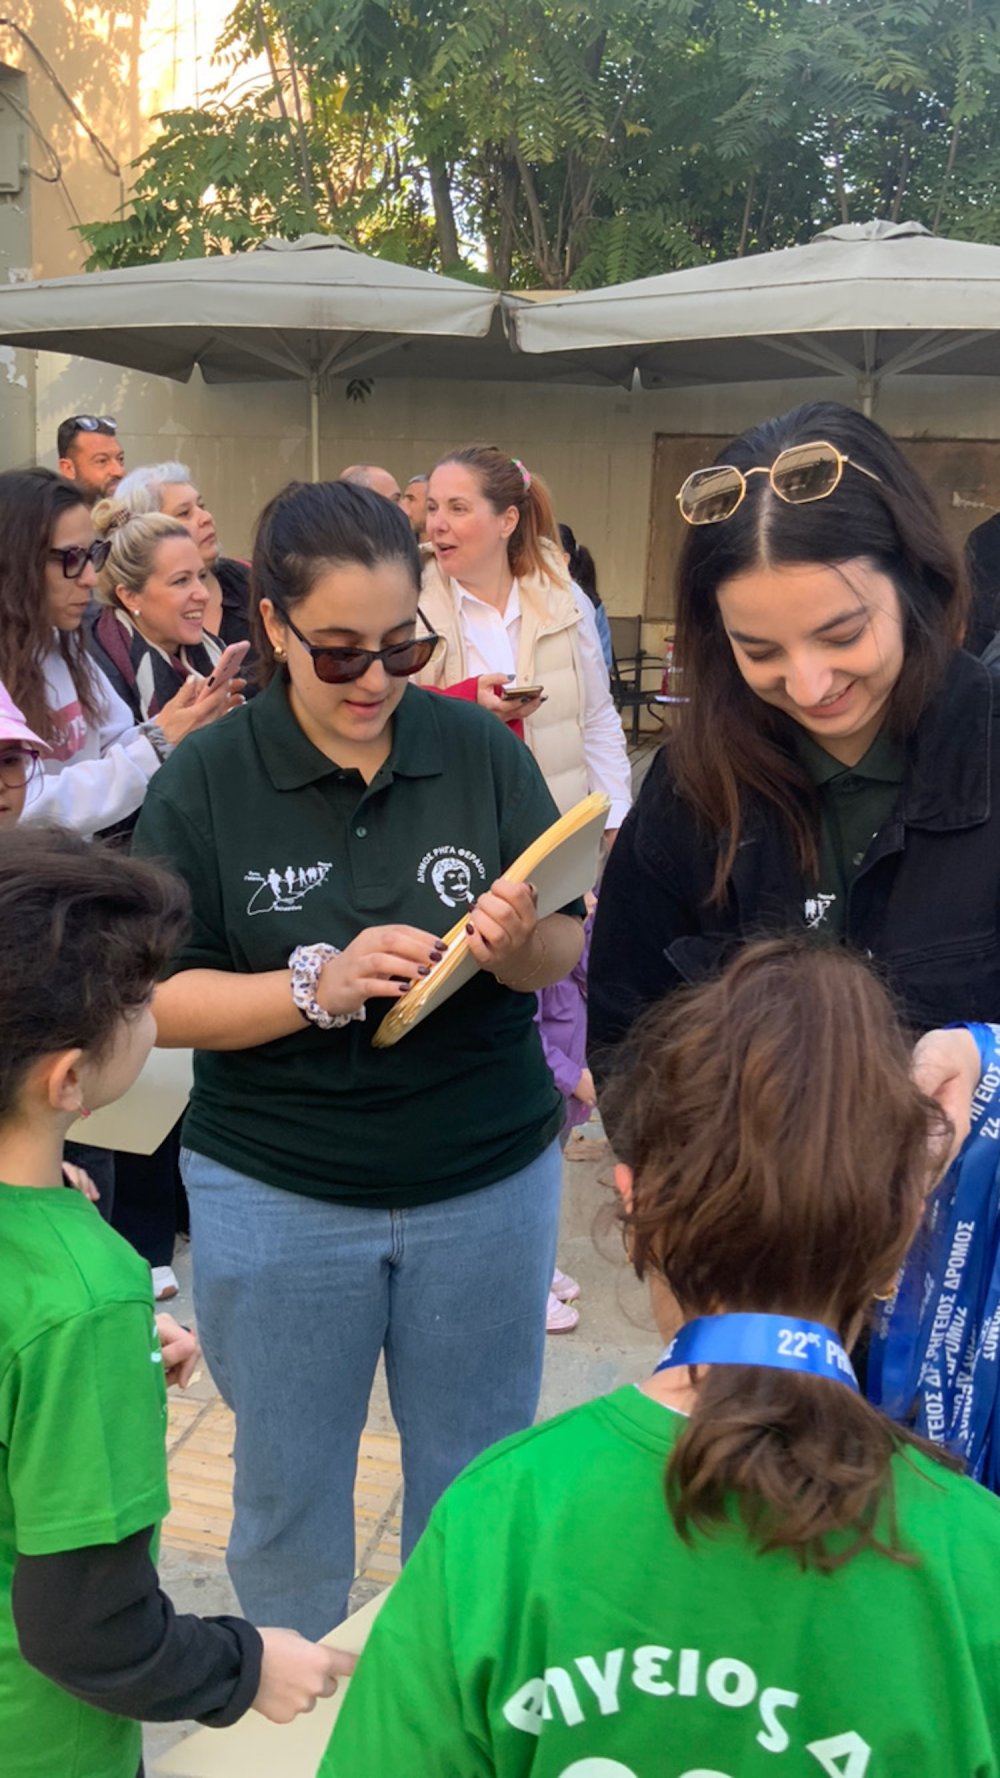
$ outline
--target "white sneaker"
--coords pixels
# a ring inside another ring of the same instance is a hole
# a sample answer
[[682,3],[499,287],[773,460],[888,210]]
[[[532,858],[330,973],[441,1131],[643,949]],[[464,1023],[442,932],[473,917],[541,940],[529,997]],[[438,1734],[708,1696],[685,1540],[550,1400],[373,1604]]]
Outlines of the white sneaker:
[[568,1332],[575,1329],[579,1321],[579,1312],[569,1304],[563,1302],[550,1291],[548,1298],[546,1318],[546,1333]]
[[579,1283],[575,1279],[556,1268],[553,1278],[551,1287],[552,1293],[564,1303],[574,1302],[581,1294]]
[[152,1281],[155,1300],[159,1302],[173,1298],[179,1293],[179,1283],[171,1266],[152,1267]]

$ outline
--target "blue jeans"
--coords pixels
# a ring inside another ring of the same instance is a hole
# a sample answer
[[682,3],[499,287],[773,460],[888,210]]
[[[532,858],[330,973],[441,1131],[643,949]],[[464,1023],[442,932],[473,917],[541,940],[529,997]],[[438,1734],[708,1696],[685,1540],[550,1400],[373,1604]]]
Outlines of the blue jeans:
[[355,1569],[353,1496],[358,1450],[379,1355],[383,1350],[392,1411],[401,1437],[404,1495],[402,1554],[408,1557],[436,1500],[458,1472],[490,1444],[531,1424],[537,1408],[543,1359],[546,1302],[554,1267],[561,1175],[560,1147],[555,1142],[523,1171],[467,1195],[405,1210],[372,1210],[316,1200],[255,1181],[197,1153],[182,1150],[181,1169],[190,1200],[195,1306],[206,1360],[223,1397],[236,1414],[234,1522],[226,1561],[243,1610],[258,1625],[287,1625],[313,1638],[324,1634],[344,1616]]

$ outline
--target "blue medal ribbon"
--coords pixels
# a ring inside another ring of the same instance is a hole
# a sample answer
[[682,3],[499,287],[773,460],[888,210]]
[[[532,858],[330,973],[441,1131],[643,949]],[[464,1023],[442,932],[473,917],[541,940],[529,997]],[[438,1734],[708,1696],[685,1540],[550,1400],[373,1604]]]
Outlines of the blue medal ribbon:
[[973,1100],[971,1132],[958,1157],[935,1192],[892,1299],[884,1307],[874,1330],[868,1379],[868,1397],[892,1416],[960,1456],[971,1476],[1000,1492],[1000,1114],[1000,1025],[969,1025],[981,1057],[982,1075]]
[[698,1318],[684,1325],[667,1347],[653,1374],[678,1365],[721,1364],[754,1366],[805,1373],[830,1378],[858,1391],[859,1387],[850,1359],[837,1333],[823,1324],[788,1316],[765,1313],[736,1313]]

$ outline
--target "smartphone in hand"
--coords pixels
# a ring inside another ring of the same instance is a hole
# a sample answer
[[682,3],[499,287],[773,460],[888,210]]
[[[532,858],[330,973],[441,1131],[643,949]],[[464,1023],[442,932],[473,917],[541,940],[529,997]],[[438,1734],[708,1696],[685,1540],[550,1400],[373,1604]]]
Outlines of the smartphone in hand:
[[237,676],[251,645],[247,640],[228,645],[217,662],[212,672],[205,681],[198,695],[203,697],[231,681]]
[[499,688],[499,695],[504,701],[525,702],[530,701],[540,696],[544,689],[542,685],[524,686],[504,686]]

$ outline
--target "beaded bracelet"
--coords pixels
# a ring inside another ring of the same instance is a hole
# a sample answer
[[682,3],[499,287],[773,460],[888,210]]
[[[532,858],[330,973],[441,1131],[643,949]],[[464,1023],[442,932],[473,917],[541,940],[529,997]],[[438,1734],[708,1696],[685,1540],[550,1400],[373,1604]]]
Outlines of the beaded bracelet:
[[291,990],[293,1002],[304,1018],[325,1030],[343,1027],[354,1021],[364,1021],[366,1016],[365,1005],[352,1012],[337,1014],[328,1013],[316,1000],[316,991],[321,971],[327,962],[342,953],[338,948],[325,943],[317,943],[312,945],[300,945],[289,955],[288,964],[291,974]]

